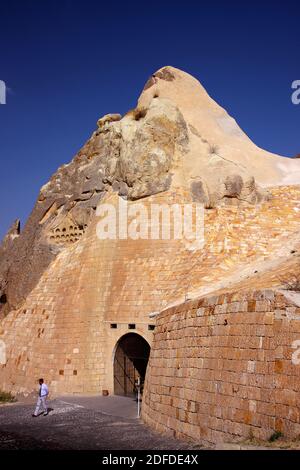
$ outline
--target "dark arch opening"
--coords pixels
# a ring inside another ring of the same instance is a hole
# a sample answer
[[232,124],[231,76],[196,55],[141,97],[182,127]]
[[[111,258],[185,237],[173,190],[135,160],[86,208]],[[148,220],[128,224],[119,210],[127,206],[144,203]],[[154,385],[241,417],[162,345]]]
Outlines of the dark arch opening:
[[135,333],[129,333],[120,338],[117,344],[114,360],[114,392],[116,395],[131,396],[135,396],[136,392],[136,381],[140,378],[141,385],[143,386],[150,352],[150,347],[147,341],[141,336]]

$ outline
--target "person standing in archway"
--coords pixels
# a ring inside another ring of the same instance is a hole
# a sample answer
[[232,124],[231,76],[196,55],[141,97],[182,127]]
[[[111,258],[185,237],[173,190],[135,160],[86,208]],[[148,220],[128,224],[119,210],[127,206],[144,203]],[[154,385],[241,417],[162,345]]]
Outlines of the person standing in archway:
[[46,400],[49,393],[48,386],[44,383],[44,379],[40,378],[38,382],[40,387],[39,390],[39,394],[35,411],[32,417],[37,417],[39,413],[40,406],[42,405],[42,407],[44,412],[44,416],[48,416],[48,410],[46,404]]

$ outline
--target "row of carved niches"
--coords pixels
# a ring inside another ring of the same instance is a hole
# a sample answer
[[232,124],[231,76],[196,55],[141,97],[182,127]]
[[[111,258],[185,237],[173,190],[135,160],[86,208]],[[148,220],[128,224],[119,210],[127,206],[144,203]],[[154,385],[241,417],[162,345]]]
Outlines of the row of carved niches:
[[87,227],[87,224],[81,225],[75,225],[69,224],[71,225],[66,225],[53,228],[50,232],[49,236],[51,243],[60,244],[71,244],[77,242],[83,235]]

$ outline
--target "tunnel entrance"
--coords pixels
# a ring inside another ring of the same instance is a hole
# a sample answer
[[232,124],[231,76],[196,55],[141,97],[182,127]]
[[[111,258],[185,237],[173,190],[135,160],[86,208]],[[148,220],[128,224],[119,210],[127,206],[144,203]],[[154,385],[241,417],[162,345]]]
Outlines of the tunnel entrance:
[[143,387],[150,351],[150,347],[147,341],[141,336],[135,333],[129,333],[125,335],[118,341],[114,359],[114,395],[135,396],[135,384],[138,378],[140,378]]

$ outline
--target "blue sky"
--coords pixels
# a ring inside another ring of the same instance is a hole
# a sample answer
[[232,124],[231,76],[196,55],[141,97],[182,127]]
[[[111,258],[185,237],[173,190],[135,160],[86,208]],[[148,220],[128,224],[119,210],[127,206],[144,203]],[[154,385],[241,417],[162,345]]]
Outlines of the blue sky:
[[300,105],[296,106],[291,103],[291,83],[300,78],[299,2],[270,0],[245,2],[229,0],[209,0],[119,1],[107,2],[87,0],[33,1],[0,0],[0,80],[4,80],[8,86],[7,105],[0,105],[0,146],[1,168],[0,203],[0,238],[16,217],[24,223],[34,204],[40,188],[60,165],[69,162],[95,128],[97,119],[108,112],[124,113],[134,106],[148,76],[163,65],[171,65],[183,69],[198,78],[212,97],[228,111],[256,144],[270,151],[288,156],[300,153],[299,125],[300,121]]

